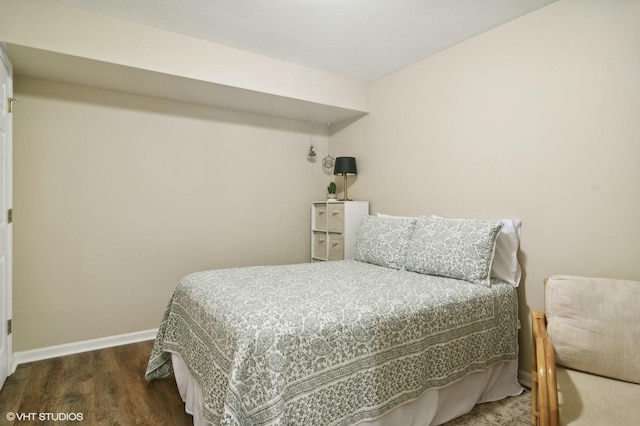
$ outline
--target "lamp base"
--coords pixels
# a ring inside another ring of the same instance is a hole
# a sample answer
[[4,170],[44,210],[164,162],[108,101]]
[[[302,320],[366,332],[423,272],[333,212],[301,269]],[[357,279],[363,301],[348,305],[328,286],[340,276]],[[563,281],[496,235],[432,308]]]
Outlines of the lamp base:
[[344,179],[344,197],[339,201],[353,201],[353,200],[348,198],[348,190],[347,183],[348,185],[347,178],[347,174],[345,174],[343,175]]

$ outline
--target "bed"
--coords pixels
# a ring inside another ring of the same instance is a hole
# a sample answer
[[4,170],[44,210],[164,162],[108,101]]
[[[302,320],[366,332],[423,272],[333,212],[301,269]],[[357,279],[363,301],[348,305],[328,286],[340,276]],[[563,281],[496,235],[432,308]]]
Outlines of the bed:
[[[515,233],[507,234],[504,221],[478,221],[429,217],[409,218],[365,216],[357,235],[355,260],[238,268],[196,272],[185,277],[176,288],[161,321],[145,377],[151,380],[174,374],[187,411],[193,415],[195,424],[232,425],[345,425],[440,424],[469,411],[477,403],[500,399],[523,391],[517,381],[517,284],[520,265],[513,264],[517,247],[507,254],[500,250],[500,241],[519,239],[519,223]],[[502,257],[509,258],[508,274],[499,277],[497,261]]]

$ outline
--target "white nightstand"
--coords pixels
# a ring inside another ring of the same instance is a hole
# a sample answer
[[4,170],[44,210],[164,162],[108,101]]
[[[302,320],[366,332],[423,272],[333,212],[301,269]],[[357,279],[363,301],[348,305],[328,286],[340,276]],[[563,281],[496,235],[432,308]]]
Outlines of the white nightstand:
[[363,216],[368,215],[369,211],[369,201],[320,201],[311,203],[311,261],[321,261],[350,259],[354,257],[356,234]]

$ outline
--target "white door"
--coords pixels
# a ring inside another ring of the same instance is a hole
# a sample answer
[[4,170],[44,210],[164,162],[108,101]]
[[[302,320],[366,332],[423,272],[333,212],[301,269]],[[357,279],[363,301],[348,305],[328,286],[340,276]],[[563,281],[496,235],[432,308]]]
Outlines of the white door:
[[12,356],[11,336],[8,327],[12,312],[12,226],[8,218],[8,212],[12,207],[12,118],[8,100],[13,98],[12,73],[12,67],[5,52],[0,45],[0,101],[2,105],[0,105],[0,322],[0,381],[0,389],[4,383],[12,368]]

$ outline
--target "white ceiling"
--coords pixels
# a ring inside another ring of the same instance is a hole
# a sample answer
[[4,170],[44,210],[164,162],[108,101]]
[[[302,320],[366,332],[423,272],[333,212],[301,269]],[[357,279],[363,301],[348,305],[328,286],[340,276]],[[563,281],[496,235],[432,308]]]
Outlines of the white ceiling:
[[556,0],[108,0],[65,0],[85,9],[202,39],[275,58],[367,81],[372,81],[462,41],[551,3]]

